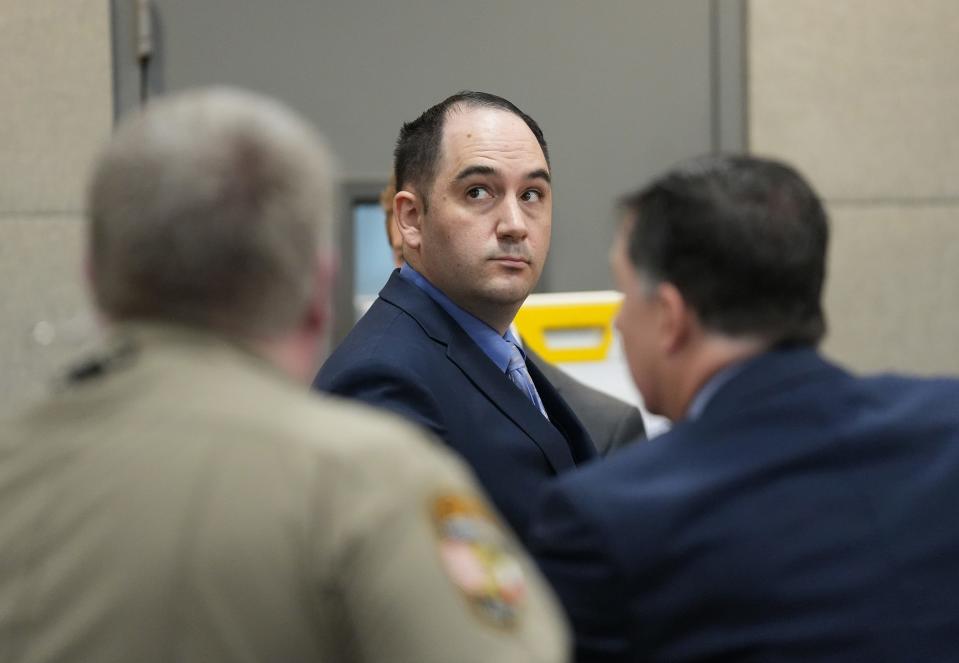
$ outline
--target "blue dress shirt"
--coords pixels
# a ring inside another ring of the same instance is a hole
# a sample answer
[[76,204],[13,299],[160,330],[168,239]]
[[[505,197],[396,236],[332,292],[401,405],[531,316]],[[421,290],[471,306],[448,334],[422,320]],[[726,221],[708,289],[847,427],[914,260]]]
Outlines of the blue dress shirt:
[[510,330],[501,335],[484,322],[458,306],[407,263],[400,268],[400,277],[415,285],[423,291],[451,316],[499,369],[502,373],[506,373],[510,360],[512,344],[522,349]]

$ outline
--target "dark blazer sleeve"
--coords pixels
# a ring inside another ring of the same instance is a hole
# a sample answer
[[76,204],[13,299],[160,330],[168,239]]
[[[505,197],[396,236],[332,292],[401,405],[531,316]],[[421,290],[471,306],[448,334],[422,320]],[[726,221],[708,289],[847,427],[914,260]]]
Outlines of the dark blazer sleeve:
[[314,388],[340,396],[357,399],[372,406],[386,409],[412,421],[431,431],[442,439],[446,439],[447,431],[440,408],[430,391],[424,387],[424,380],[412,372],[394,364],[383,362],[365,362],[344,371],[321,370],[313,384]]
[[562,482],[555,482],[543,491],[534,508],[528,545],[531,552],[560,599],[572,623],[576,644],[576,662],[581,663],[611,663],[631,660],[628,609],[623,588],[624,578],[608,551],[607,543],[595,523],[579,508],[576,498],[565,490]]

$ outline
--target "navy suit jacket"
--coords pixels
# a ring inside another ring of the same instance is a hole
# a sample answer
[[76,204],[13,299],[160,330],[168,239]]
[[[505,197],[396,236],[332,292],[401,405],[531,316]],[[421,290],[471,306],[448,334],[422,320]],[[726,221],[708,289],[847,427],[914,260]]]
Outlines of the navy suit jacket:
[[541,496],[531,522],[530,547],[568,610],[576,632],[578,661],[796,661],[959,661],[959,381],[910,379],[896,376],[856,378],[807,349],[777,350],[755,358],[717,392],[698,419],[680,423],[669,432],[554,482]]
[[525,535],[531,497],[548,479],[597,455],[583,426],[535,365],[528,361],[528,369],[549,416],[548,421],[531,402],[485,354],[454,320],[421,289],[401,278],[395,271],[374,303],[325,363],[314,382],[314,387],[391,410],[431,430],[466,459],[498,509],[521,538]]

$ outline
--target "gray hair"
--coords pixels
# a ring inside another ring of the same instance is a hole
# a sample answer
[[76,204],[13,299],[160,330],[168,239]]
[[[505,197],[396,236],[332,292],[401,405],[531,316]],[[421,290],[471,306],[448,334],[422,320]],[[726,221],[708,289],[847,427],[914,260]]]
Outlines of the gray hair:
[[325,143],[306,121],[278,102],[252,93],[222,87],[181,93],[151,103],[145,110],[123,121],[97,162],[88,195],[89,240],[95,304],[113,320],[155,320],[198,326],[250,339],[292,330],[304,314],[314,287],[317,250],[328,247],[332,233],[332,163]]

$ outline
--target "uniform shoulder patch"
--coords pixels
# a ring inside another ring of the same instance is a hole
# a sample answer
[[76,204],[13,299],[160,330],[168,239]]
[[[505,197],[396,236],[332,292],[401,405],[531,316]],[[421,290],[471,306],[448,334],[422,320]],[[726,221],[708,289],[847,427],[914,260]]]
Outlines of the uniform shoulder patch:
[[526,580],[518,559],[506,548],[502,533],[485,507],[477,498],[458,494],[447,494],[434,498],[431,505],[431,514],[438,539],[439,553],[444,567],[452,581],[465,596],[476,613],[487,621],[498,627],[511,628],[515,626],[522,611],[527,591]]

